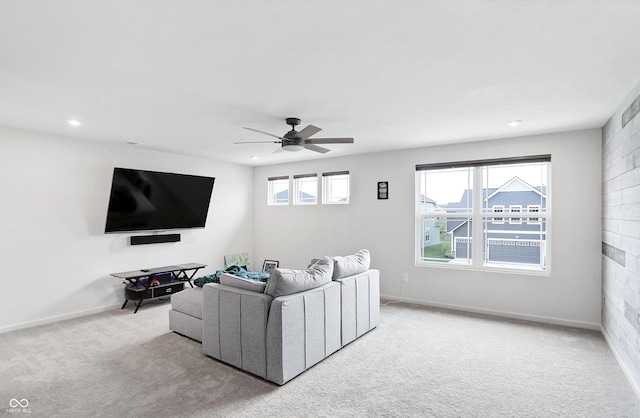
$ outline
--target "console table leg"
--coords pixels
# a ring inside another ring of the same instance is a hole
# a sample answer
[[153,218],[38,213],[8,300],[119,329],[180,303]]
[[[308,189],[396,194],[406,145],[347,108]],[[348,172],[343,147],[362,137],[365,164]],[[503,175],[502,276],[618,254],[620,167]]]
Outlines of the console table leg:
[[126,298],[121,308],[122,309],[124,309],[128,302],[128,298],[127,300]]
[[143,300],[141,298],[140,302],[139,300],[136,306],[136,310],[135,308],[134,314],[137,313],[138,310],[141,305]]

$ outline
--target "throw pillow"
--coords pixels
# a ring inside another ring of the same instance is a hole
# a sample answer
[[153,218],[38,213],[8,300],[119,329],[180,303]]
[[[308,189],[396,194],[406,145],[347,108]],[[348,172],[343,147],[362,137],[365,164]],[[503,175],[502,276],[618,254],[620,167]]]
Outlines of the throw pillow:
[[333,264],[330,258],[323,258],[312,265],[306,270],[297,270],[276,268],[272,270],[264,293],[269,295],[275,298],[316,288],[332,281]]
[[334,256],[333,259],[334,263],[333,276],[333,280],[335,280],[349,276],[367,271],[370,267],[370,252],[366,249],[361,249],[356,254],[347,256]]
[[228,274],[222,274],[219,279],[220,284],[231,286],[237,288],[256,292],[263,293],[266,287],[266,283],[258,281],[246,279]]

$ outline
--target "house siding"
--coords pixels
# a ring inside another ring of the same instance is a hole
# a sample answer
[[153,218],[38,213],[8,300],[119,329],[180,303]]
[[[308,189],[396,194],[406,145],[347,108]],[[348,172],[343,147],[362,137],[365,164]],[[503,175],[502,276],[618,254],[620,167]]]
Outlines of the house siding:
[[[495,205],[501,207],[504,213],[511,212],[510,206],[519,206],[523,216],[520,220],[505,218],[499,212],[482,227],[486,230],[486,242],[484,247],[487,251],[486,258],[488,262],[533,264],[541,265],[543,246],[539,240],[546,241],[546,226],[544,222],[538,221],[529,222],[525,216],[528,211],[528,207],[535,205],[541,208],[539,212],[544,212],[546,208],[546,196],[540,192],[540,188],[533,190],[502,190],[498,188],[483,191],[486,201],[486,209],[490,212]],[[471,243],[467,241],[468,229],[472,225],[471,221],[452,220],[448,222],[447,230],[453,234],[453,249],[452,254],[454,258],[468,258],[471,254]],[[525,184],[516,177],[502,186],[507,188],[511,184],[520,184],[520,188]],[[459,208],[459,204],[447,205],[448,211],[452,212]],[[466,190],[461,200],[462,202],[470,191]],[[495,222],[495,218],[502,219]]]

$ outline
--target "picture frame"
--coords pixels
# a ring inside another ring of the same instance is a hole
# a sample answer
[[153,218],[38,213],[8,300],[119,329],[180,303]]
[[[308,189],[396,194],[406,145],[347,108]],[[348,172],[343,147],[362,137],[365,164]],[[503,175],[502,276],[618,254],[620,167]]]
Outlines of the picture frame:
[[275,260],[264,260],[263,267],[263,272],[269,272],[273,269],[278,267],[279,265],[279,261]]
[[388,181],[381,181],[377,183],[378,200],[384,200],[388,199],[389,193],[388,191],[389,185]]

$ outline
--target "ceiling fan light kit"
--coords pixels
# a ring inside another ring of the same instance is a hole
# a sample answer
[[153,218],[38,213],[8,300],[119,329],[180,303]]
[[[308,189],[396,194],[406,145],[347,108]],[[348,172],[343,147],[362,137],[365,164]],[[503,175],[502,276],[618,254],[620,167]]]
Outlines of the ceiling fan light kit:
[[285,151],[296,152],[301,150],[304,149],[304,146],[300,144],[290,144],[284,145],[283,143],[282,148]]
[[299,132],[294,129],[302,122],[299,118],[286,118],[285,123],[291,126],[291,130],[284,135],[280,136],[252,128],[244,127],[246,129],[280,139],[277,141],[255,141],[235,142],[235,144],[258,143],[277,143],[282,144],[280,148],[276,149],[275,153],[283,151],[289,151],[296,152],[305,149],[324,154],[331,150],[317,145],[318,144],[331,144],[354,143],[354,138],[320,138],[310,139],[311,136],[322,130],[310,124]]

